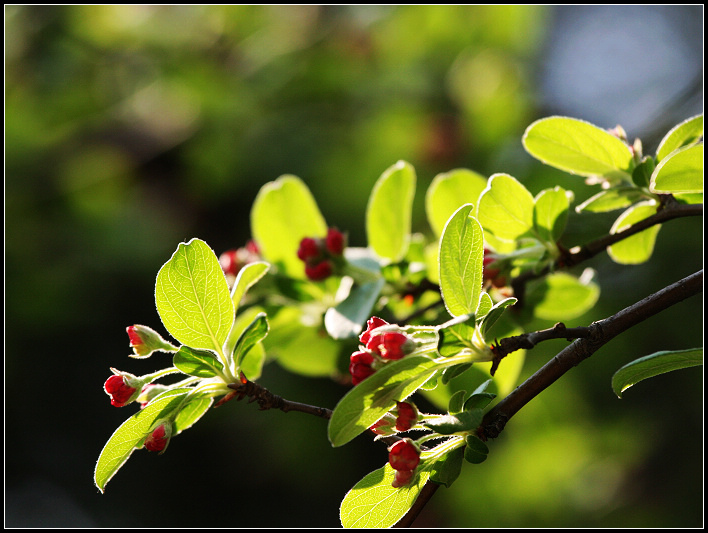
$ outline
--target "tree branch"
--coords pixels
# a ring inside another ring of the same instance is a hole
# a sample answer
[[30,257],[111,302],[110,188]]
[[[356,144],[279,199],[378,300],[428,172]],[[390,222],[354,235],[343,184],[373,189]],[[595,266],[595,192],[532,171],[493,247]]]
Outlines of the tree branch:
[[234,391],[228,394],[215,405],[215,408],[230,400],[236,398],[238,402],[245,397],[249,397],[249,403],[256,402],[259,404],[260,410],[264,410],[276,408],[284,412],[297,411],[327,419],[331,418],[332,411],[325,408],[287,400],[270,392],[263,386],[251,381],[242,378],[242,382],[229,384],[228,387]]

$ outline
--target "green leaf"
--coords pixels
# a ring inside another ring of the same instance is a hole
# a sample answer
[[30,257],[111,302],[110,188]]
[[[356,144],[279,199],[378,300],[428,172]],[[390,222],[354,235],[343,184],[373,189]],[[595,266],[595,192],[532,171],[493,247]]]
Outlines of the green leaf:
[[459,432],[470,431],[478,427],[481,422],[483,417],[483,413],[481,409],[472,409],[463,411],[459,413],[444,415],[424,423],[423,425],[436,432],[443,435],[448,435]]
[[408,249],[410,236],[412,208],[416,184],[416,176],[414,168],[407,162],[399,161],[384,172],[375,184],[368,202],[366,214],[366,228],[369,246],[380,258],[388,260],[393,263],[400,262],[405,256]]
[[430,475],[430,471],[422,471],[415,481],[408,486],[397,488],[391,487],[395,476],[395,470],[388,464],[370,473],[357,483],[345,496],[340,508],[340,518],[343,528],[387,528],[392,526],[406,514],[415,501]]
[[[607,250],[608,254],[616,263],[625,264],[639,264],[647,261],[652,255],[656,239],[661,226],[657,224],[612,245]],[[657,212],[656,202],[652,200],[636,204],[625,211],[619,216],[611,228],[610,233],[615,234],[630,226],[647,218]]]
[[188,375],[204,378],[208,378],[217,376],[221,374],[223,370],[223,365],[211,351],[196,349],[183,345],[173,357],[173,363],[179,370]]
[[616,395],[621,398],[624,390],[645,379],[675,370],[703,365],[703,348],[692,349],[673,351],[660,351],[638,359],[620,368],[612,377],[612,388]]
[[191,389],[180,388],[166,391],[154,399],[143,409],[129,418],[117,428],[102,450],[96,465],[94,476],[95,483],[101,492],[105,491],[105,486],[128,459],[137,446],[144,440],[152,426],[157,420],[171,416],[182,404],[185,397]]
[[389,363],[351,389],[337,404],[328,425],[328,437],[333,446],[337,447],[345,444],[366,430],[395,406],[396,401],[402,401],[412,394],[428,380],[437,370],[446,366],[425,356],[411,356]]
[[546,164],[567,172],[583,176],[600,176],[611,179],[631,180],[631,173],[633,169],[633,155],[629,146],[603,129],[584,121],[566,117],[555,116],[538,120],[528,127],[522,139],[523,144],[528,153]]
[[447,454],[441,459],[435,463],[429,481],[446,486],[448,489],[459,476],[464,458],[464,451],[461,447],[455,449]]
[[173,432],[173,436],[178,434],[192,426],[195,423],[206,413],[213,403],[213,398],[209,397],[196,397],[190,400],[181,408],[174,421]]
[[251,210],[251,221],[252,233],[262,255],[266,260],[279,268],[281,274],[298,279],[305,279],[303,262],[296,255],[301,240],[306,237],[320,238],[326,236],[328,229],[327,224],[318,207],[309,189],[300,178],[290,175],[284,175],[262,187],[257,195]]
[[505,240],[515,240],[525,234],[533,228],[534,206],[534,199],[530,192],[517,180],[508,174],[496,174],[490,177],[487,187],[480,196],[477,211],[477,217],[481,225],[495,236]]
[[467,204],[458,209],[448,221],[441,237],[439,251],[439,275],[441,290],[445,305],[449,313],[453,316],[457,316],[474,313],[477,309],[482,288],[482,267],[484,243],[484,233],[478,221],[468,215],[474,206]]
[[662,140],[657,148],[656,157],[657,162],[660,162],[673,151],[686,146],[690,146],[696,144],[703,136],[703,114],[690,118],[677,125],[668,132]]
[[490,295],[484,291],[480,295],[480,300],[475,314],[476,316],[475,320],[478,322],[482,321],[493,307],[494,305]]
[[495,380],[489,379],[476,388],[465,402],[464,407],[465,410],[474,409],[484,409],[489,403],[495,399],[497,395],[491,392],[487,392],[488,387]]
[[467,391],[461,390],[453,394],[450,399],[448,406],[448,412],[452,414],[456,414],[462,412],[464,409],[464,402]]
[[183,344],[194,348],[211,349],[220,353],[234,320],[234,308],[225,277],[216,256],[206,243],[198,239],[193,239],[187,243],[181,243],[171,258],[159,271],[156,282],[155,297],[158,312],[165,327],[173,337]]
[[256,262],[247,264],[239,270],[231,292],[231,297],[235,310],[237,310],[242,299],[246,292],[266,274],[270,267],[269,263],[263,262]]
[[464,455],[465,460],[474,464],[478,464],[486,460],[489,450],[485,443],[480,439],[474,435],[468,435],[465,440],[466,444]]
[[338,340],[357,337],[362,332],[362,326],[371,315],[372,309],[379,297],[381,290],[385,284],[385,280],[381,278],[376,281],[362,284],[354,287],[346,298],[335,307],[327,309],[324,319],[325,328],[331,337]]
[[540,240],[550,243],[554,243],[559,240],[565,229],[568,216],[569,202],[565,189],[557,186],[552,189],[546,189],[542,191],[536,196],[533,213],[533,222],[535,230]]
[[462,315],[453,320],[441,325],[438,329],[438,342],[437,349],[441,356],[446,357],[452,356],[464,351],[472,353],[473,347],[472,340],[475,333],[475,319],[474,315]]
[[594,195],[576,207],[575,209],[577,213],[585,211],[598,213],[611,211],[627,207],[637,202],[646,197],[645,193],[636,187],[628,186],[620,186],[605,190]]
[[599,287],[591,281],[584,281],[564,272],[555,272],[542,279],[530,283],[527,292],[527,305],[531,306],[535,317],[548,320],[568,320],[580,316],[594,306],[599,296]]
[[513,297],[510,297],[496,303],[489,311],[482,321],[481,327],[483,336],[485,339],[488,332],[494,325],[504,312],[506,308],[516,303],[517,299]]
[[703,193],[703,142],[696,145],[685,147],[675,151],[662,160],[651,175],[650,184],[650,190],[659,193]]
[[452,214],[461,206],[467,203],[477,205],[480,194],[485,188],[488,180],[483,176],[473,171],[466,169],[456,169],[445,173],[438,174],[427,189],[425,203],[427,217],[430,225],[437,236],[441,235],[445,225]]
[[265,338],[269,331],[269,326],[266,314],[262,312],[256,315],[251,324],[247,326],[237,341],[234,351],[233,360],[237,370],[240,366],[244,358],[251,348]]
[[654,158],[646,155],[639,164],[635,168],[632,174],[632,181],[637,187],[644,188],[648,188],[650,183],[650,179],[656,165]]

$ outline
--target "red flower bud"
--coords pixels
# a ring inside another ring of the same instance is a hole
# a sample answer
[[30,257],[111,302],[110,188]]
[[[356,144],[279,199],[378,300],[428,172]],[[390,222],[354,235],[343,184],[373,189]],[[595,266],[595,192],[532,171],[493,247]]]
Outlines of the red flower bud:
[[392,435],[396,433],[395,424],[395,420],[391,414],[387,413],[386,415],[374,424],[368,428],[377,435],[384,436],[388,436]]
[[328,233],[325,240],[325,244],[327,249],[332,255],[337,256],[342,256],[345,246],[345,237],[340,231],[335,228],[329,228]]
[[395,477],[391,487],[397,488],[408,485],[414,476],[415,472],[414,470],[399,470],[395,472]]
[[223,271],[226,276],[231,276],[235,277],[244,266],[250,263],[260,260],[259,250],[255,242],[251,240],[243,247],[226,251],[219,256],[219,262]]
[[322,256],[322,252],[318,243],[316,239],[308,237],[301,240],[297,253],[298,258],[306,262],[312,261],[318,259]]
[[373,330],[377,328],[389,324],[384,320],[375,316],[370,318],[367,322],[367,329],[361,334],[359,338],[361,343],[365,345],[367,344],[370,338],[370,334]]
[[136,395],[137,389],[131,386],[122,375],[113,375],[107,379],[104,385],[104,390],[111,398],[111,404],[116,407],[121,407],[126,405],[132,401]]
[[405,439],[395,443],[390,449],[389,454],[389,463],[394,470],[405,471],[412,471],[417,467],[420,461],[420,452],[418,448],[411,439]]
[[168,421],[163,421],[155,427],[145,440],[144,445],[148,451],[157,452],[163,452],[166,448],[169,442],[172,432],[172,424]]
[[418,416],[418,412],[416,408],[413,404],[405,402],[397,402],[397,410],[398,414],[396,420],[396,429],[399,431],[407,431],[417,422]]
[[333,269],[332,265],[329,260],[325,260],[313,265],[306,264],[305,273],[308,278],[313,281],[320,281],[325,279],[329,277],[332,273]]
[[349,370],[352,377],[352,381],[353,385],[356,385],[369,376],[375,373],[375,370],[371,366],[374,360],[372,353],[361,351],[353,353],[350,358]]
[[405,334],[398,332],[388,332],[370,338],[366,345],[367,349],[376,353],[385,359],[392,360],[397,360],[402,358],[413,350],[414,342]]

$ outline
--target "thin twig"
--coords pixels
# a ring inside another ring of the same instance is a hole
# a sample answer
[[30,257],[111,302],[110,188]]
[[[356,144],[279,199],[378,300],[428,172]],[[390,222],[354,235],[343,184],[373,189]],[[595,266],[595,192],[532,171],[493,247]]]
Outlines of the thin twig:
[[249,403],[256,402],[259,404],[260,410],[264,410],[276,408],[284,412],[297,411],[327,419],[331,418],[332,412],[330,409],[287,400],[270,392],[263,386],[254,382],[246,380],[241,382],[229,384],[228,387],[234,391],[229,394],[220,401],[217,406],[222,404],[231,399],[235,398],[240,401],[245,397],[249,397]]

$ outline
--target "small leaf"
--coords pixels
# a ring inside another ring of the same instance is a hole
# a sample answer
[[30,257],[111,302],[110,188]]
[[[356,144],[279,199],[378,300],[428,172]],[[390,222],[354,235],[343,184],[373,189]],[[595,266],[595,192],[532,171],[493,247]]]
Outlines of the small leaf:
[[104,492],[106,485],[127,460],[135,449],[147,435],[153,424],[159,419],[168,417],[181,406],[185,397],[191,389],[180,388],[166,391],[154,399],[143,409],[129,418],[117,428],[104,447],[97,462],[94,474],[94,481],[100,491]]
[[269,263],[263,262],[256,262],[247,264],[239,270],[231,292],[231,297],[235,309],[238,309],[241,300],[248,290],[266,274],[270,267]]
[[451,171],[437,175],[431,183],[426,192],[426,212],[429,223],[436,235],[441,235],[447,221],[458,208],[467,203],[477,205],[480,194],[485,188],[488,180],[483,176],[473,171],[466,169],[456,169]]
[[636,166],[632,174],[632,181],[637,187],[644,188],[648,188],[650,183],[651,176],[656,166],[655,161],[652,157],[646,156],[642,159],[641,163]]
[[393,263],[401,261],[405,256],[408,249],[411,229],[411,215],[416,183],[415,169],[407,162],[399,161],[384,172],[375,184],[368,202],[366,214],[366,228],[369,245],[380,258],[388,260]]
[[453,356],[463,351],[471,351],[473,348],[472,340],[475,332],[475,324],[474,315],[461,315],[461,316],[438,327],[438,342],[437,349],[441,356],[448,357]]
[[585,211],[598,213],[612,211],[618,209],[625,208],[637,202],[646,197],[646,194],[638,188],[629,186],[621,186],[601,191],[576,207],[575,210],[579,213]]
[[330,308],[326,311],[324,319],[325,328],[331,337],[338,340],[357,337],[361,332],[362,326],[371,315],[372,309],[379,297],[381,290],[385,284],[385,280],[381,278],[376,281],[362,284],[354,287],[346,298],[335,307]]
[[211,349],[220,353],[234,320],[234,306],[230,297],[228,286],[217,257],[204,241],[193,239],[187,243],[181,243],[171,258],[160,270],[157,277],[155,293],[156,306],[162,322],[173,337],[183,344],[194,348]]
[[532,307],[534,316],[545,320],[566,320],[578,317],[594,306],[599,296],[599,287],[591,281],[586,282],[564,272],[555,272],[542,279],[529,284],[526,297],[528,305]]
[[612,377],[612,388],[616,395],[621,398],[624,391],[633,385],[645,379],[675,370],[703,365],[703,348],[672,351],[660,351],[638,359],[620,368]]
[[424,356],[416,356],[410,355],[402,359],[389,363],[351,389],[339,402],[333,412],[328,425],[328,437],[334,447],[345,444],[366,430],[395,406],[396,401],[402,401],[413,393],[420,387],[440,368],[445,365]]
[[424,423],[423,425],[436,432],[443,435],[448,435],[459,432],[470,431],[478,427],[481,422],[483,417],[483,413],[481,409],[473,409],[463,411],[459,413],[446,415],[436,418]]
[[223,366],[216,356],[211,351],[196,349],[183,345],[173,357],[173,363],[179,370],[188,375],[205,378],[215,377],[223,372]]
[[493,378],[481,384],[469,397],[464,404],[464,410],[475,409],[483,409],[496,398],[496,394],[486,391],[489,386],[493,381]]
[[525,234],[533,228],[534,204],[534,199],[530,192],[515,178],[506,174],[496,174],[490,177],[487,187],[480,196],[477,212],[477,217],[481,225],[495,236],[505,240],[515,240]]
[[466,395],[466,391],[460,390],[453,394],[450,399],[448,406],[448,412],[452,414],[456,414],[462,412],[464,407],[464,400]]
[[507,307],[514,305],[518,300],[512,296],[496,303],[490,310],[484,318],[481,325],[482,329],[482,334],[485,339],[488,332],[502,315]]
[[549,165],[570,173],[588,177],[593,176],[602,176],[609,179],[631,180],[631,173],[633,169],[633,156],[629,146],[603,129],[584,121],[566,117],[555,116],[538,120],[528,127],[523,137],[522,142],[525,148],[532,156]]
[[660,162],[673,151],[686,146],[690,146],[696,144],[703,136],[703,115],[701,114],[686,120],[672,128],[664,137],[657,148],[656,157],[657,162]]
[[266,260],[281,269],[280,273],[296,279],[305,279],[303,262],[297,257],[297,251],[301,240],[306,237],[325,237],[328,229],[327,224],[319,209],[315,200],[307,186],[300,178],[290,175],[283,175],[273,182],[265,184],[260,190],[254,201],[251,212],[251,221],[252,233],[262,255]]
[[253,320],[249,326],[247,326],[237,341],[234,351],[233,359],[235,367],[239,368],[245,356],[252,347],[264,339],[267,335],[269,330],[269,326],[266,314],[261,311]]
[[474,435],[468,435],[465,440],[466,441],[466,445],[464,453],[464,459],[473,464],[478,464],[486,460],[489,450],[485,443],[480,439]]
[[459,476],[463,462],[464,454],[463,448],[457,448],[447,454],[441,459],[435,463],[430,479],[432,482],[443,485],[448,489]]
[[546,189],[542,191],[536,196],[533,213],[533,221],[536,232],[540,240],[550,243],[554,243],[559,240],[565,229],[568,215],[569,205],[569,200],[565,190],[557,186],[552,189]]
[[490,295],[484,290],[480,295],[480,300],[475,314],[476,316],[475,320],[478,322],[482,321],[493,307],[494,305]]
[[397,488],[391,487],[395,476],[395,470],[388,464],[370,473],[357,483],[345,496],[340,508],[340,519],[344,528],[387,528],[392,526],[406,514],[415,501],[430,475],[429,471],[422,471],[414,482],[407,486]]
[[206,413],[213,403],[213,398],[209,397],[196,397],[188,401],[180,410],[174,421],[173,434],[174,436],[189,428],[195,423]]
[[478,221],[468,215],[474,206],[468,203],[457,210],[449,220],[445,227],[440,241],[439,254],[439,275],[442,295],[448,312],[453,316],[457,316],[474,313],[478,306],[482,285],[482,267],[484,243],[484,233]]
[[696,145],[685,147],[675,151],[662,160],[651,175],[650,184],[650,190],[659,193],[703,193],[703,143]]
[[[625,264],[639,264],[647,261],[652,255],[656,239],[661,226],[657,224],[612,245],[607,249],[608,254],[616,263]],[[657,212],[657,206],[654,200],[637,203],[622,213],[614,223],[610,231],[611,234],[618,233],[624,229],[651,216]]]

